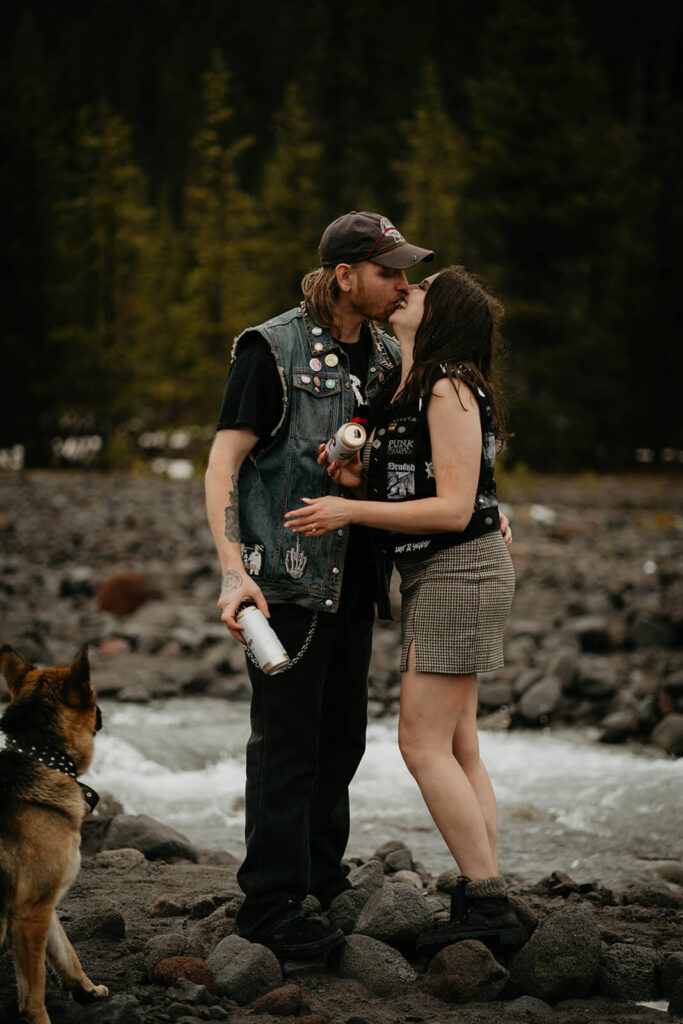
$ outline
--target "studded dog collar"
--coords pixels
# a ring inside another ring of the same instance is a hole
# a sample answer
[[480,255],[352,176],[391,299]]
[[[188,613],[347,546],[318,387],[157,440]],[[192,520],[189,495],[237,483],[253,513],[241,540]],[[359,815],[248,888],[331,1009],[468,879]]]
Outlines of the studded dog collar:
[[84,799],[91,813],[99,801],[99,795],[90,787],[78,781],[75,763],[66,753],[45,747],[25,746],[12,737],[7,736],[5,748],[30,759],[42,763],[47,767],[68,776],[76,781],[82,791]]

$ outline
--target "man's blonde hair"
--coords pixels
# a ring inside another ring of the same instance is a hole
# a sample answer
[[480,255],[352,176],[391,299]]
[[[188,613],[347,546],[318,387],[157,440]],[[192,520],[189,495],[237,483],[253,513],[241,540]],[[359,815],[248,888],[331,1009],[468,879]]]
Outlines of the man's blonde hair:
[[321,327],[331,331],[335,325],[334,308],[338,300],[340,291],[335,272],[335,267],[322,267],[311,271],[304,276],[301,283],[302,292],[310,315]]

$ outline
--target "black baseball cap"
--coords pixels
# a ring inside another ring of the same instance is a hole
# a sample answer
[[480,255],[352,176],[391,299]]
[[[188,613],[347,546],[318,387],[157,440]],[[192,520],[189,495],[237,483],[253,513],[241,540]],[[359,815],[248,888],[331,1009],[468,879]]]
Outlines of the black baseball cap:
[[386,267],[405,270],[422,261],[428,261],[434,258],[435,252],[409,244],[389,219],[377,213],[352,211],[336,219],[324,230],[319,247],[320,260],[323,267],[333,267],[340,263],[352,264],[363,261],[370,261]]

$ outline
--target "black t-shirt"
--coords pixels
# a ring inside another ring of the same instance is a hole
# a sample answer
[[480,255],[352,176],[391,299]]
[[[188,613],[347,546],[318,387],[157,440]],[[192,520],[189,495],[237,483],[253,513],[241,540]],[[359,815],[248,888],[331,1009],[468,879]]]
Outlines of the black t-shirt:
[[[236,429],[240,427],[251,427],[260,440],[256,450],[265,446],[282,415],[283,405],[282,386],[274,357],[266,340],[255,330],[241,342],[240,353],[230,369],[216,429]],[[371,533],[366,527],[351,526],[347,551],[339,610],[357,609],[360,615],[368,610],[362,606],[374,600]],[[354,343],[337,343],[348,357],[350,378],[354,396],[354,416],[367,418],[369,410],[365,395],[365,386],[372,340],[369,328],[364,324],[358,341]]]

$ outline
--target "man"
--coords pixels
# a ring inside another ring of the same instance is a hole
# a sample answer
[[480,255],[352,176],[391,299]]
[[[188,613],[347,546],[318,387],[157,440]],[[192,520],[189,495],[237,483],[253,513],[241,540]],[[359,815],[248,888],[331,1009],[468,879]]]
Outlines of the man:
[[231,634],[242,639],[234,614],[242,601],[253,600],[264,613],[295,663],[288,671],[270,678],[248,661],[252,685],[251,734],[247,749],[246,856],[237,876],[246,897],[236,920],[243,936],[269,946],[278,956],[297,959],[324,954],[342,942],[344,936],[323,918],[303,913],[302,902],[309,892],[318,898],[324,911],[348,885],[342,861],[349,832],[348,788],[365,748],[367,682],[374,611],[373,571],[368,535],[362,528],[347,528],[320,538],[296,537],[283,529],[283,515],[303,498],[340,492],[317,462],[319,448],[344,422],[365,417],[368,402],[380,389],[386,373],[400,360],[397,343],[373,323],[386,320],[409,289],[404,270],[433,258],[433,252],[409,244],[388,220],[377,213],[353,212],[337,219],[324,231],[320,245],[321,268],[304,277],[302,305],[243,333],[235,342],[232,364],[206,476],[207,511],[224,575],[218,607]]

